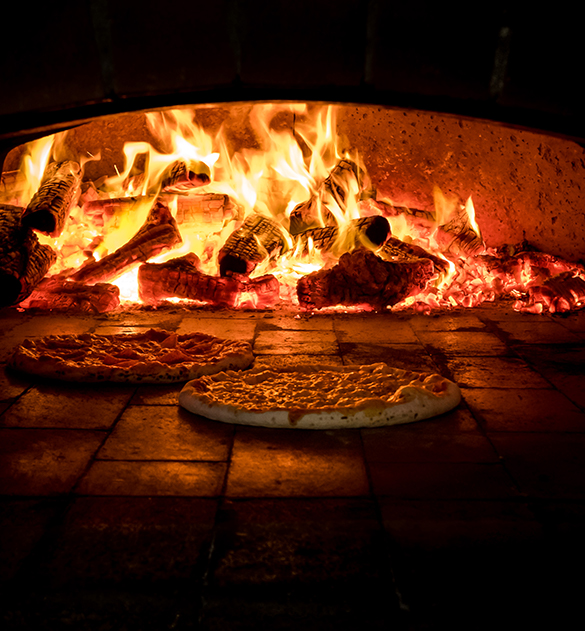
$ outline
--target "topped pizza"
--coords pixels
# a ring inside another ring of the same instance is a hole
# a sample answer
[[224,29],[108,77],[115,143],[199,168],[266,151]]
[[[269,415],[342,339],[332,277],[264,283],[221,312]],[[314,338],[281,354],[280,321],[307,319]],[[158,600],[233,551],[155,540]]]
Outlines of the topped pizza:
[[254,358],[250,344],[242,341],[223,339],[202,333],[177,334],[163,329],[150,329],[143,332],[110,335],[86,334],[51,335],[46,337],[26,339],[15,351],[10,361],[10,367],[35,375],[69,381],[89,382],[168,383],[182,382],[222,371],[248,368],[252,363]]
[[226,371],[192,380],[184,386],[179,396],[180,405],[194,413],[216,420],[247,425],[312,429],[331,429],[381,426],[406,423],[424,419],[446,412],[457,406],[461,398],[460,389],[456,384],[438,374],[417,373],[390,367],[382,363],[363,366],[323,366],[305,365],[275,370],[261,367],[242,372]]

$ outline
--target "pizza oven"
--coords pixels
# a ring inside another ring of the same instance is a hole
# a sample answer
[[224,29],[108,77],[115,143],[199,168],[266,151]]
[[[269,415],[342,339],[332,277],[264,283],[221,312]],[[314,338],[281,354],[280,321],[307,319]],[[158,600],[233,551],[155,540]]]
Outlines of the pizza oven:
[[[272,268],[251,274],[240,256],[236,269],[197,268],[222,286],[224,299],[182,302],[182,296],[157,294],[154,303],[119,302],[122,289],[109,279],[73,280],[63,263],[52,279],[44,278],[53,256],[43,249],[46,267],[25,289],[10,269],[11,251],[32,251],[2,236],[0,280],[3,284],[0,396],[2,538],[10,544],[2,572],[4,617],[10,628],[256,628],[260,619],[273,629],[365,627],[369,628],[502,625],[502,619],[571,621],[582,589],[575,577],[583,561],[584,339],[585,163],[581,89],[575,72],[583,58],[578,21],[569,9],[496,2],[488,5],[342,0],[335,2],[224,0],[208,3],[93,0],[84,4],[67,0],[56,5],[16,6],[1,45],[0,155],[2,160],[2,203],[11,205],[28,144],[56,134],[49,150],[55,163],[83,163],[82,203],[99,207],[98,223],[138,216],[119,243],[85,235],[78,270],[129,242],[151,220],[151,210],[108,206],[103,182],[118,176],[126,199],[145,183],[146,161],[171,153],[167,132],[194,122],[211,140],[206,159],[221,147],[231,165],[283,136],[293,140],[307,163],[315,129],[333,120],[338,150],[297,206],[341,171],[360,184],[350,221],[384,218],[380,248],[396,238],[389,261],[424,276],[422,295],[415,280],[391,306],[368,300],[318,307],[297,302],[282,304]],[[152,327],[237,338],[252,343],[258,365],[390,363],[404,369],[439,372],[462,385],[463,403],[453,412],[423,423],[385,428],[318,432],[229,426],[184,412],[175,405],[180,386],[70,385],[4,370],[13,347],[26,338],[57,333],[130,333]],[[217,262],[223,244],[258,201],[291,194],[279,180],[269,178],[247,199],[245,187],[198,193],[194,223],[210,222],[223,241],[199,239],[180,266]],[[165,199],[157,217],[186,217],[184,189]],[[164,258],[143,260],[142,266],[162,266],[189,253],[166,235]],[[187,173],[181,182],[204,184],[217,165],[198,158],[201,170]],[[270,249],[259,232],[251,237],[262,253]],[[135,142],[134,159],[125,164],[124,146]],[[53,248],[51,235],[42,236],[41,247]],[[195,145],[193,126],[182,136]],[[50,299],[47,280],[58,283]],[[451,292],[440,289],[448,276]]]
[[[381,212],[390,219],[392,233],[427,216],[447,228],[447,240],[454,236],[457,248],[477,253],[479,243],[500,252],[537,251],[563,260],[559,264],[521,256],[513,262],[515,279],[527,272],[535,289],[524,307],[539,312],[541,293],[569,297],[569,309],[580,304],[583,287],[572,264],[581,260],[585,237],[581,195],[583,168],[578,93],[568,75],[568,60],[577,58],[565,25],[554,30],[547,16],[532,11],[530,19],[500,4],[478,19],[471,8],[435,9],[426,4],[423,12],[377,3],[348,2],[330,9],[295,6],[290,18],[287,3],[275,3],[267,13],[254,4],[225,2],[178,23],[174,11],[153,22],[151,6],[130,2],[114,12],[109,2],[93,2],[90,7],[69,7],[58,14],[40,11],[26,21],[30,39],[55,51],[39,58],[36,46],[27,47],[18,64],[8,54],[3,57],[9,84],[0,119],[0,133],[4,149],[4,191],[9,193],[23,156],[20,143],[68,129],[67,139],[52,149],[51,161],[64,156],[84,164],[84,181],[94,183],[120,172],[129,158],[122,153],[125,142],[148,142],[154,150],[168,152],[169,136],[153,133],[147,117],[181,110],[214,138],[222,129],[223,156],[258,150],[258,109],[274,108],[261,124],[272,126],[274,142],[280,130],[298,142],[300,127],[329,107],[335,110],[336,151],[355,152],[369,179],[360,192],[392,207],[353,211],[353,216]],[[516,281],[490,261],[480,275],[512,287]],[[313,189],[328,182],[336,164],[334,160],[321,174],[311,173]],[[253,208],[241,189],[231,201],[248,212]],[[127,179],[145,166],[142,152],[128,168]],[[439,304],[475,304],[475,298],[452,297]],[[564,273],[562,287],[543,287],[548,278]],[[144,33],[139,43],[130,45],[127,30]],[[96,244],[86,243],[79,248],[92,256]],[[544,31],[551,46],[544,51],[539,43]],[[13,290],[12,305],[26,293]],[[260,184],[271,195],[270,186],[271,176]],[[393,37],[386,37],[385,25],[391,25]],[[97,257],[112,249],[101,245]],[[156,39],[155,49],[141,43]],[[307,162],[306,145],[299,146]],[[471,231],[476,220],[480,234]],[[516,290],[527,295],[526,285]],[[565,311],[567,299],[559,298]]]

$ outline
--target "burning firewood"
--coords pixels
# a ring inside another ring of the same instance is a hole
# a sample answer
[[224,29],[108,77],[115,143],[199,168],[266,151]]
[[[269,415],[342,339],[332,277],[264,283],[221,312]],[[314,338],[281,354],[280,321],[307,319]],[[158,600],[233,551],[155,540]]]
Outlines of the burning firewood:
[[71,161],[51,163],[46,169],[39,188],[31,200],[23,215],[23,224],[53,237],[58,237],[62,232],[70,212],[77,200],[81,185],[82,171],[78,163]]
[[[390,232],[390,227],[388,221],[384,217],[377,215],[353,220],[348,224],[347,231],[347,239],[343,246],[345,250],[350,250],[359,245],[364,236],[374,245],[379,246],[385,242]],[[311,239],[315,248],[324,251],[329,251],[334,248],[340,236],[340,230],[338,226],[328,226],[310,229],[302,233],[299,238],[303,246],[303,250],[308,250],[309,239]]]
[[220,275],[225,276],[231,273],[244,274],[249,275],[260,262],[280,252],[284,245],[283,230],[279,224],[269,218],[256,214],[252,214],[247,217],[242,225],[230,235],[219,252],[218,257]]
[[339,161],[313,195],[306,201],[296,206],[291,213],[289,232],[294,235],[299,234],[309,229],[325,226],[335,226],[336,222],[334,216],[327,206],[335,203],[343,213],[346,209],[349,192],[353,189],[357,192],[362,191],[364,184],[364,174],[355,163],[346,159]]
[[210,171],[208,166],[202,162],[181,160],[177,160],[167,167],[164,172],[162,177],[161,188],[162,192],[183,192],[191,190],[198,187],[204,186],[210,182]]
[[539,313],[546,311],[553,313],[561,313],[580,309],[585,306],[585,280],[573,271],[568,271],[548,279],[541,285],[531,286],[528,290],[528,299],[526,303],[518,303],[514,306],[519,310],[534,313]]
[[467,208],[455,210],[446,224],[437,226],[436,212],[395,206],[380,200],[367,200],[368,205],[374,206],[386,217],[400,217],[404,219],[411,232],[429,235],[433,233],[443,252],[458,255],[465,254],[471,256],[477,255],[485,250],[485,246],[480,235],[476,231],[471,224]]
[[[471,225],[461,218],[456,218],[446,225],[441,227],[437,233],[439,244],[445,244],[444,249],[445,253],[464,254],[471,256],[479,254],[485,250],[485,246],[481,237],[475,231]],[[441,235],[448,235],[448,237],[441,239]]]
[[[123,185],[125,190],[140,191],[147,195],[156,195],[161,192],[166,193],[188,193],[196,188],[204,186],[210,183],[210,169],[205,163],[192,160],[178,159],[167,166],[160,177],[150,180],[147,173],[136,169],[136,165],[134,165],[131,173],[124,181]],[[145,167],[142,165],[139,169]]]
[[154,202],[154,197],[138,196],[130,196],[128,197],[98,199],[89,201],[83,204],[82,210],[85,215],[90,218],[94,224],[101,226],[105,225],[111,218],[132,212],[143,204]]
[[527,247],[524,243],[514,249],[521,249],[518,253],[511,256],[506,252],[500,252],[498,256],[484,255],[477,257],[485,266],[488,271],[501,279],[504,285],[514,288],[523,286],[529,283],[533,285],[543,285],[548,279],[562,274],[569,271],[585,273],[585,268],[581,265],[564,260],[553,255],[536,251],[526,250],[522,248]]
[[371,251],[364,248],[359,248],[350,253],[344,253],[333,268],[319,270],[300,279],[297,284],[297,293],[301,309],[311,310],[338,305],[368,305],[373,308],[382,308],[396,304],[411,295],[415,295],[424,289],[435,271],[432,261],[428,259],[420,259],[402,262],[390,262],[382,260]]
[[73,311],[91,313],[104,313],[116,309],[120,304],[118,287],[110,284],[100,283],[91,286],[83,283],[72,281],[65,281],[59,278],[46,278],[38,285],[27,299],[20,303],[20,307],[59,311]]
[[412,243],[406,243],[395,237],[391,236],[386,241],[382,247],[376,252],[380,257],[387,261],[400,261],[406,258],[415,259],[428,259],[432,261],[436,271],[443,273],[448,272],[449,266],[447,261],[428,252],[423,248]]
[[[178,195],[176,201],[177,205],[176,220],[179,225],[199,225],[203,223],[220,222],[234,219],[239,215],[240,209],[226,194],[205,193],[201,194]],[[154,196],[128,196],[130,197],[109,198],[92,200],[85,203],[82,209],[85,215],[91,217],[93,222],[103,226],[109,218],[134,211],[139,206],[154,201]],[[160,198],[163,202],[167,196],[163,193]]]
[[248,297],[259,307],[273,306],[279,300],[279,282],[274,276],[268,275],[253,279],[241,280],[235,277],[216,277],[205,274],[198,269],[198,258],[194,253],[159,264],[147,263],[140,266],[138,274],[139,297],[146,303],[155,304],[167,298],[182,298],[207,302],[218,306],[235,307],[244,295]]
[[117,277],[138,263],[146,261],[156,255],[181,243],[182,241],[179,229],[167,206],[162,201],[157,201],[151,210],[144,224],[134,236],[122,246],[98,261],[92,260],[85,264],[74,273],[69,275],[70,279],[90,284],[101,282],[106,282]]
[[22,225],[23,208],[9,205],[0,205],[0,306],[16,304],[28,296],[33,289],[42,279],[56,260],[56,254],[50,246],[40,244],[35,233]]
[[242,208],[233,202],[229,196],[224,194],[210,193],[205,193],[201,194],[194,194],[177,197],[177,208],[176,219],[178,224],[182,226],[197,225],[219,221],[230,220],[239,218]]

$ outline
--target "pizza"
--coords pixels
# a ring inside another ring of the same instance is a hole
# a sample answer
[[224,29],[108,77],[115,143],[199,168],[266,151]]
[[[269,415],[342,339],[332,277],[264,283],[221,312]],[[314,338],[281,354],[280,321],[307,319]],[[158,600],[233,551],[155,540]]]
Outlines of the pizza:
[[306,365],[273,369],[261,367],[242,372],[228,371],[198,378],[187,383],[179,394],[179,404],[189,411],[208,418],[225,422],[266,427],[318,429],[364,428],[413,422],[444,413],[457,406],[461,398],[460,389],[456,384],[438,374],[417,373],[390,367],[383,363],[362,366],[318,366]]
[[254,359],[250,343],[220,338],[202,333],[177,334],[166,330],[152,328],[143,332],[107,335],[89,334],[52,335],[40,338],[26,339],[15,351],[10,360],[10,367],[30,374],[67,381],[90,382],[111,382],[165,384],[186,381],[222,371],[248,368]]

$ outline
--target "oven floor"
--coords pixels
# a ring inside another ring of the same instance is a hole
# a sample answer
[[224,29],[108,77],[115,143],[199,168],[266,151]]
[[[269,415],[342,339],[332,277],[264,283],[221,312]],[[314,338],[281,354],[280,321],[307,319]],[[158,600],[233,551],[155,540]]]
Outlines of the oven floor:
[[2,370],[0,378],[1,591],[3,628],[131,630],[154,629],[359,629],[520,628],[547,620],[566,629],[582,598],[585,545],[585,311],[565,318],[516,314],[507,306],[490,305],[470,311],[456,311],[429,317],[400,314],[336,314],[299,318],[280,312],[135,311],[97,317],[22,314],[10,309],[1,311],[0,360],[5,364],[12,348],[26,337],[67,332],[117,332],[155,325],[182,332],[197,330],[252,341],[258,361],[279,364],[295,361],[359,363],[382,362],[415,370],[436,370],[460,383],[464,400],[455,412],[420,423],[371,430],[311,431],[235,427],[191,415],[175,404],[180,386],[78,386],[31,379]]

